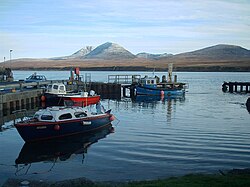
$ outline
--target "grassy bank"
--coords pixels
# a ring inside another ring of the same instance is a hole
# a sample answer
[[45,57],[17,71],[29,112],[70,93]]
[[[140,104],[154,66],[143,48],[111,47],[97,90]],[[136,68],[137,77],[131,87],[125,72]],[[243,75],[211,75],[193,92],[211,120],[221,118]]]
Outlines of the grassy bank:
[[[248,169],[246,170],[236,170],[238,171],[233,170],[226,174],[213,174],[209,175],[199,174],[193,174],[187,175],[180,177],[173,177],[164,179],[145,181],[123,182],[119,183],[113,182],[101,182],[99,183],[93,182],[85,178],[74,179],[57,182],[52,183],[52,182],[33,181],[29,181],[29,187],[60,187],[64,187],[68,186],[75,187],[86,187],[84,186],[93,187],[110,187],[108,186],[117,187],[246,187],[250,186],[250,170]],[[9,179],[2,187],[12,187],[19,186],[23,180]]]

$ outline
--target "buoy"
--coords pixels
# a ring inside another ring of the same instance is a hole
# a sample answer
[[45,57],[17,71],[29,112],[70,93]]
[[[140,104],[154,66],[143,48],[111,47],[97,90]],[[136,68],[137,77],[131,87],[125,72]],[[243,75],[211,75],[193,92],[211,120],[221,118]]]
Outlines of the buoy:
[[60,130],[60,126],[59,125],[55,125],[54,128],[54,130],[58,130],[56,131]]
[[164,97],[164,91],[162,89],[160,93],[162,97],[163,95]]
[[43,102],[47,99],[46,98],[43,94],[41,97],[41,101]]
[[115,116],[113,115],[111,115],[109,119],[111,120],[109,121],[114,121],[115,120]]

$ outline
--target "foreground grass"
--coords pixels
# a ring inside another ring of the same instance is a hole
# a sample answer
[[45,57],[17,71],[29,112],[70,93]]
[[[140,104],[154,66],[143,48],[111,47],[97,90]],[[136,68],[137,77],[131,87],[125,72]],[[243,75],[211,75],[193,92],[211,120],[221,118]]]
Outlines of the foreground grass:
[[[240,174],[230,174],[222,175],[216,174],[210,175],[198,174],[194,174],[186,175],[182,177],[173,177],[165,179],[153,180],[148,181],[128,182],[124,183],[108,182],[104,182],[96,183],[84,178],[75,179],[52,183],[35,181],[30,181],[29,187],[60,187],[64,187],[68,186],[73,187],[86,187],[84,186],[93,187],[110,187],[108,186],[115,187],[250,187],[250,173],[246,173]],[[15,187],[15,186],[19,187],[21,181],[16,179],[10,179],[2,186],[7,187]]]
[[124,187],[246,187],[250,186],[250,175],[248,174],[234,175],[225,175],[227,176],[219,175],[210,175],[194,174],[190,174],[192,175],[188,175],[181,177],[174,177],[166,179],[158,180],[146,181],[136,182],[132,182],[125,185],[126,184],[120,186]]

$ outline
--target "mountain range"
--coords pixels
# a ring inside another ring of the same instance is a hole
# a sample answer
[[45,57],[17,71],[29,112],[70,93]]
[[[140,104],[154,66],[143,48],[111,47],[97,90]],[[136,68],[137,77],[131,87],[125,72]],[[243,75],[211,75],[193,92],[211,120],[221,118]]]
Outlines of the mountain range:
[[15,59],[10,62],[6,60],[5,64],[11,68],[16,69],[41,69],[67,69],[71,67],[79,67],[91,70],[146,70],[154,68],[159,70],[163,70],[167,69],[167,63],[173,63],[175,70],[186,71],[250,71],[250,50],[234,45],[220,44],[189,52],[177,54],[175,55],[167,53],[159,54],[152,54],[143,52],[136,55],[119,45],[111,42],[107,42],[96,47],[88,46],[83,48],[68,56],[58,57],[43,59]]
[[117,44],[109,42],[105,43],[94,48],[93,46],[87,46],[81,49],[69,56],[52,58],[53,59],[101,59],[105,60],[122,59],[128,59],[141,58],[158,60],[164,58],[173,57],[184,58],[182,57],[189,58],[196,58],[217,59],[221,60],[222,59],[232,59],[245,58],[243,57],[250,58],[250,50],[248,50],[239,46],[221,44],[201,49],[190,52],[183,53],[175,55],[167,53],[159,54],[152,54],[144,52],[139,53],[135,55],[130,52],[121,46]]

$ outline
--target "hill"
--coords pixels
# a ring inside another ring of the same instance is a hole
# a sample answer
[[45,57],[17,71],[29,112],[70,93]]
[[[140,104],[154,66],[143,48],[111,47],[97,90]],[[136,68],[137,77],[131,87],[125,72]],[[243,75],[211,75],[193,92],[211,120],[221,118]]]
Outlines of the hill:
[[196,59],[213,60],[230,60],[234,59],[234,60],[246,58],[250,58],[250,50],[248,50],[239,46],[231,45],[220,44],[218,45],[217,45],[209,47],[194,51],[185,53],[180,53],[182,54],[175,55],[175,58],[192,58]]
[[138,71],[151,70],[155,69],[156,70],[163,71],[167,70],[168,64],[173,62],[175,71],[250,71],[250,50],[238,46],[221,44],[189,52],[173,55],[167,53],[159,54],[140,53],[136,56],[118,44],[107,42],[93,49],[93,47],[89,47],[83,48],[71,55],[62,57],[37,59],[14,59],[10,62],[0,63],[4,66],[14,69],[69,69],[72,67],[79,67],[88,70],[133,70]]
[[108,60],[117,59],[131,59],[137,57],[130,52],[119,45],[114,43],[107,42],[97,47],[92,51],[84,56],[85,59],[110,59]]

